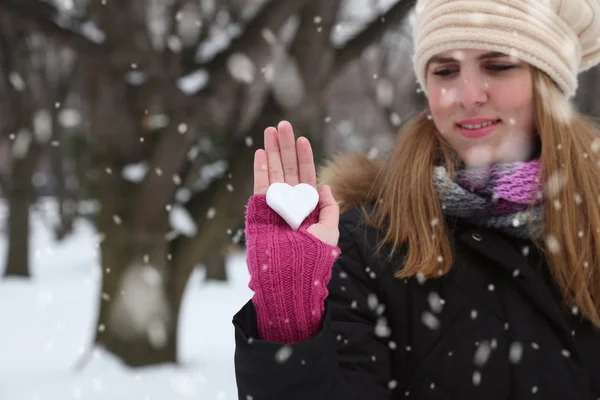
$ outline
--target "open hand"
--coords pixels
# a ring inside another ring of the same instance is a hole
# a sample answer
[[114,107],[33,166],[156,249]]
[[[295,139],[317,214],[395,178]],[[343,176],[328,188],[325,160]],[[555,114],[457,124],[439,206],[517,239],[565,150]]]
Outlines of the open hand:
[[309,141],[304,137],[299,137],[296,141],[291,123],[282,120],[277,128],[271,127],[265,128],[264,137],[265,148],[256,150],[254,158],[254,194],[266,194],[267,190],[272,183],[277,182],[288,183],[291,187],[301,183],[309,184],[319,191],[319,198],[318,206],[319,212],[319,221],[308,227],[307,231],[320,240],[332,246],[336,246],[339,238],[338,224],[339,220],[339,207],[332,194],[328,185],[324,185],[320,190],[317,187],[316,170],[314,162],[312,149]]

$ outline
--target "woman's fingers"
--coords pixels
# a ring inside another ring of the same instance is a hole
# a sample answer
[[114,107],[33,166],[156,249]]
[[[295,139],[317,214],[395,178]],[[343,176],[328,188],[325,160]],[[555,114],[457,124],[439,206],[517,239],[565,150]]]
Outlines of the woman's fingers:
[[268,164],[269,183],[280,182],[284,182],[284,175],[281,160],[277,129],[273,127],[268,127],[264,132],[265,151],[267,155]]
[[313,154],[311,146],[309,141],[304,137],[300,137],[297,141],[297,154],[299,173],[299,182],[309,184],[316,189],[317,185],[316,173]]
[[[278,128],[270,127],[264,130],[265,153],[257,151],[255,158],[254,172],[255,178],[255,194],[265,192],[269,185],[275,182],[284,182],[294,186],[301,182],[317,188],[317,183],[313,152],[308,139],[301,137],[296,142],[293,129],[290,123],[286,121],[278,123]],[[267,174],[261,169],[265,163],[267,167]]]
[[266,194],[268,188],[270,184],[269,179],[268,163],[266,151],[263,149],[259,149],[255,151],[254,160],[254,195],[262,194]]
[[278,125],[278,140],[284,176],[284,181],[293,187],[299,183],[298,170],[298,161],[297,157],[296,146],[293,129],[290,123],[286,121],[281,121]]

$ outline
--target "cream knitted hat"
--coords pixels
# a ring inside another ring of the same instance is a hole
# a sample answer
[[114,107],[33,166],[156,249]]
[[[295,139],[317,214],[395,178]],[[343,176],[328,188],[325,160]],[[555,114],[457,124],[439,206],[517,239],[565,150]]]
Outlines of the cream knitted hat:
[[416,23],[413,31],[415,48],[413,64],[418,81],[426,95],[425,76],[427,63],[432,56],[448,50],[467,48],[502,52],[516,57],[538,68],[548,74],[569,98],[575,95],[578,84],[577,77],[579,73],[591,68],[600,62],[600,0],[419,0],[416,7]]

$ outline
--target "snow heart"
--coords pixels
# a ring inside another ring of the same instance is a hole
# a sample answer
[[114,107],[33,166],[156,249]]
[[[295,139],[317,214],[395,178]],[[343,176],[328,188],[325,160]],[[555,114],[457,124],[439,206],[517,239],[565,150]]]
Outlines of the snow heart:
[[266,194],[266,203],[287,222],[293,230],[297,230],[305,219],[317,206],[319,199],[319,195],[316,189],[310,185],[305,183],[301,183],[292,187],[286,183],[275,182],[270,185]]

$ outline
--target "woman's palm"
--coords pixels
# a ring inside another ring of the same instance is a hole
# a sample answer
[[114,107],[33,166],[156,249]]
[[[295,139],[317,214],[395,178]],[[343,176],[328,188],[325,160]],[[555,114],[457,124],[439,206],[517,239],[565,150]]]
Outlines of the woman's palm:
[[[290,123],[286,121],[281,121],[277,128],[269,127],[264,131],[264,149],[260,149],[255,152],[254,163],[254,194],[265,194],[270,185],[275,182],[283,182],[293,186],[303,182],[317,188],[316,172],[312,149],[309,141],[303,137],[295,139],[293,129]],[[308,228],[308,232],[324,242],[333,246],[337,245],[339,234],[338,228],[339,216],[339,208],[329,188],[326,184],[319,192],[319,221]]]

